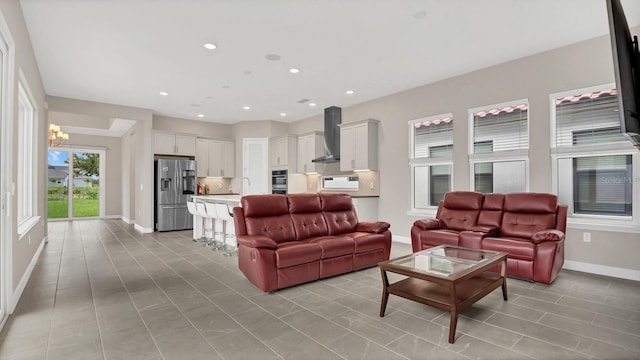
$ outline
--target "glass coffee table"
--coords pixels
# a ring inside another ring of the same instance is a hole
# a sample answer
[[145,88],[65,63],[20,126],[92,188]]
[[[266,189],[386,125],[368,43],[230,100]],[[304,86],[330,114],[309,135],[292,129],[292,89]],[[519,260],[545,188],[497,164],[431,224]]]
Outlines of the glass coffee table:
[[[458,314],[497,288],[502,287],[503,299],[507,301],[506,267],[507,253],[464,248],[445,245],[441,245],[405,256],[379,263],[383,284],[383,289],[380,312],[380,316],[384,317],[389,294],[393,294],[408,299],[445,310],[451,313],[449,336],[449,343],[454,343]],[[390,284],[387,276],[387,272],[403,275],[408,278]],[[490,272],[486,270],[502,263],[500,273]]]

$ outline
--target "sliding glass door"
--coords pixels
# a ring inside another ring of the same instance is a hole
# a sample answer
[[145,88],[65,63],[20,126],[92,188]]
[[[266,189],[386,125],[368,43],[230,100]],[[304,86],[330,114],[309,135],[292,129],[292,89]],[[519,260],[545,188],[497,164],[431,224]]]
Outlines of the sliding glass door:
[[103,204],[101,175],[104,161],[104,150],[82,150],[55,148],[48,151],[48,219],[61,219],[89,217],[103,216]]

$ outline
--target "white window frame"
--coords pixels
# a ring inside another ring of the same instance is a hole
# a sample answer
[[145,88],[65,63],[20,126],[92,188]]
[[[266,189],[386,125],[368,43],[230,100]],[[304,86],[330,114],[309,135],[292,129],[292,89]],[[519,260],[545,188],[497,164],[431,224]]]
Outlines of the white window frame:
[[[530,127],[531,109],[528,98],[473,108],[468,110],[468,129],[469,133],[468,140],[468,148],[470,184],[471,191],[475,190],[475,163],[492,163],[516,161],[524,161],[525,165],[525,191],[529,191],[530,187],[529,149],[531,145]],[[474,120],[474,114],[480,111],[527,104],[527,126],[528,148],[506,151],[474,154],[475,133]]]
[[17,216],[18,238],[21,239],[36,225],[40,218],[37,212],[38,191],[35,190],[37,185],[38,172],[36,167],[38,154],[37,128],[38,110],[35,104],[34,98],[21,68],[19,71],[18,94],[18,147],[17,158],[18,162],[17,187]]
[[558,195],[560,184],[558,162],[562,159],[570,159],[581,157],[624,155],[631,155],[633,172],[632,173],[632,216],[599,215],[593,214],[574,214],[573,209],[573,204],[568,204],[567,228],[632,233],[640,233],[640,187],[638,179],[640,179],[640,152],[628,141],[613,142],[600,145],[589,144],[589,145],[566,147],[557,147],[556,140],[556,129],[557,125],[555,100],[564,97],[613,89],[617,86],[613,83],[572,90],[549,94],[551,124],[550,128],[552,169],[552,191]]
[[[423,216],[435,216],[437,210],[437,206],[430,206],[426,208],[416,208],[415,203],[415,167],[428,166],[449,165],[451,170],[450,179],[450,189],[452,187],[454,173],[453,160],[453,155],[449,157],[439,157],[435,158],[425,157],[415,157],[415,124],[449,117],[453,118],[452,112],[443,114],[416,119],[408,120],[408,132],[409,142],[408,153],[410,173],[410,198],[409,200],[410,208],[407,212],[408,215]],[[432,144],[438,146],[451,145],[455,146],[452,138],[452,143],[445,142]],[[425,186],[430,187],[428,180]]]

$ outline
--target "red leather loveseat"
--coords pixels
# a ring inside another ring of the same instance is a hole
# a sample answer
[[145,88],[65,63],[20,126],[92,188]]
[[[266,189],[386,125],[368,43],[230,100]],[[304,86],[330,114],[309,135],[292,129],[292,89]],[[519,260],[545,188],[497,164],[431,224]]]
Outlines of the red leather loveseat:
[[359,222],[349,195],[343,194],[296,194],[287,196],[283,195],[256,195],[244,196],[241,200],[241,207],[235,207],[233,211],[238,247],[239,268],[252,283],[266,292],[377,265],[378,262],[390,259],[391,235],[388,222]]
[[432,219],[423,219],[415,221],[411,230],[411,235],[413,252],[443,244],[472,248],[507,252],[509,254],[507,262],[507,275],[549,284],[556,278],[564,263],[564,246],[567,212],[567,206],[557,204],[557,198],[554,194],[533,193],[488,194],[458,191],[447,193],[438,208],[436,218]]

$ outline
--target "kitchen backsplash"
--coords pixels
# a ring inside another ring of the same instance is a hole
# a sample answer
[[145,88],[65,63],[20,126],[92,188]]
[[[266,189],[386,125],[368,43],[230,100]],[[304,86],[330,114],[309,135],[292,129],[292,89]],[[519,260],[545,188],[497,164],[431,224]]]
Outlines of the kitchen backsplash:
[[341,172],[338,176],[358,176],[359,187],[358,190],[326,190],[322,189],[320,184],[322,176],[332,176],[327,174],[319,175],[307,175],[307,192],[343,193],[349,194],[353,196],[379,196],[379,172],[375,171],[368,171],[364,172],[345,173]]
[[231,179],[227,178],[198,178],[198,183],[199,181],[203,188],[203,193],[205,193],[205,186],[208,185],[209,187],[209,194],[227,194],[231,192]]

